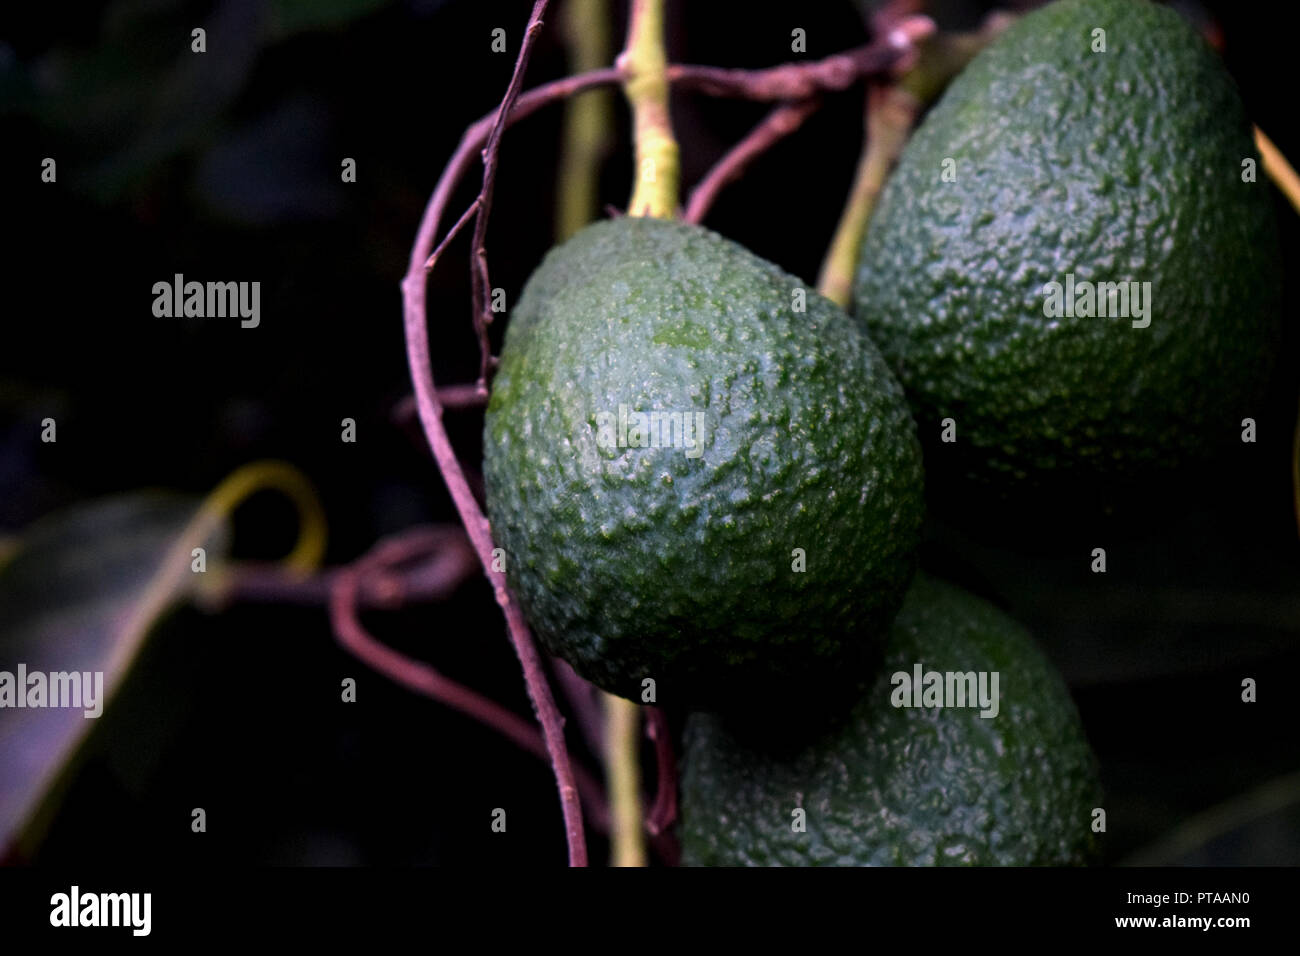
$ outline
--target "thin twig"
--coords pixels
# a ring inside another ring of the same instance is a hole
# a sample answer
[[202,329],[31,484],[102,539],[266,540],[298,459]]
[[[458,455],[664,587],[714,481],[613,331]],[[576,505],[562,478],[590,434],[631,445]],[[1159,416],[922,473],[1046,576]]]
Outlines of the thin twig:
[[1257,125],[1254,129],[1256,145],[1259,151],[1266,172],[1297,212],[1300,212],[1300,177],[1282,153]]
[[552,673],[569,706],[569,710],[584,742],[592,754],[599,755],[605,751],[603,714],[600,699],[601,691],[583,678],[563,659],[551,656]]
[[[361,579],[355,601],[360,607],[392,609],[414,603],[427,603],[445,600],[477,570],[478,562],[460,526],[422,526],[416,530],[430,543],[427,552],[403,568],[383,568]],[[200,597],[207,606],[223,607],[236,602],[274,603],[301,606],[326,606],[337,577],[354,569],[350,564],[307,575],[284,568],[281,564],[248,563],[235,564],[224,571]]]
[[[585,865],[587,857],[576,785],[564,741],[560,717],[527,626],[506,585],[504,573],[494,568],[493,545],[489,525],[474,497],[442,421],[442,407],[432,373],[427,324],[425,264],[434,249],[439,226],[451,196],[478,153],[495,130],[522,119],[543,106],[585,90],[623,81],[621,70],[610,68],[552,82],[517,96],[508,109],[504,107],[472,124],[464,133],[425,207],[402,284],[404,337],[419,419],[437,464],[506,619],[508,632],[522,665],[529,694],[540,721],[560,793],[571,865]],[[839,55],[849,63],[785,65],[770,71],[719,71],[709,67],[668,67],[668,81],[725,95],[774,100],[805,98],[818,89],[841,89],[856,77],[889,68],[911,52],[897,40],[909,34],[901,28],[891,40]],[[480,335],[480,369],[486,370],[489,360],[485,336]],[[934,29],[929,21],[920,17],[912,27],[918,36]],[[487,207],[478,200],[477,216],[485,216]],[[475,242],[473,257],[478,260],[482,242]],[[530,22],[525,48],[534,35]]]
[[[543,671],[541,660],[520,610],[508,590],[504,574],[493,555],[494,547],[487,519],[477,504],[446,432],[432,372],[426,321],[426,276],[423,265],[432,249],[437,226],[454,183],[453,167],[448,166],[425,210],[402,284],[406,349],[420,420],[437,463],[463,523],[506,618],[508,633],[521,663],[529,695],[541,725],[557,783],[565,823],[570,865],[586,866],[587,857],[580,803],[571,763],[563,738],[562,721]],[[499,116],[510,117],[511,110],[501,110]]]
[[[803,100],[819,92],[842,90],[865,77],[900,69],[915,53],[912,44],[932,34],[935,25],[926,17],[908,17],[882,39],[819,61],[790,63],[758,70],[736,70],[686,64],[669,64],[665,70],[668,83],[710,95],[764,101]],[[620,68],[610,67],[555,80],[519,94],[505,120],[505,126],[512,125],[547,105],[592,89],[619,84],[624,78]],[[466,129],[439,182],[431,204],[437,208],[439,221],[454,191],[484,147],[501,114],[499,110],[483,116]],[[492,359],[481,340],[480,368],[485,370]],[[481,194],[461,217],[467,219],[481,202]],[[439,254],[446,243],[445,239],[438,243]]]
[[481,206],[481,196],[475,198],[456,223],[448,232],[429,257],[425,264],[426,271],[431,271],[442,254],[447,245],[454,240],[471,218],[477,213]]
[[805,100],[779,105],[713,166],[692,191],[683,219],[688,222],[700,224],[723,187],[741,176],[751,162],[781,139],[795,132],[819,106],[819,98],[811,97]]
[[[489,393],[485,388],[481,389],[476,382],[445,386],[440,386],[437,390],[440,407],[453,410],[484,407],[488,404]],[[407,395],[395,403],[391,411],[391,419],[399,424],[418,419],[418,410],[414,395]]]
[[[523,750],[544,759],[549,756],[543,737],[535,726],[496,702],[445,676],[429,665],[409,658],[378,641],[361,625],[357,615],[359,598],[366,590],[366,582],[374,576],[439,548],[442,538],[428,529],[416,529],[383,541],[357,562],[340,570],[332,579],[328,602],[332,627],[342,646],[368,666],[401,685],[462,713],[510,740]],[[596,778],[578,766],[574,771],[576,780],[599,829],[608,827],[608,807],[604,804]]]
[[[478,119],[467,128],[443,171],[420,224],[421,231],[429,225],[431,236],[436,236],[440,222],[454,192],[475,160],[481,158],[483,148],[494,128],[499,110]],[[619,83],[623,75],[616,68],[610,67],[544,84],[520,95],[507,115],[506,124],[512,125],[547,105],[588,90]],[[491,359],[485,335],[479,337],[481,371],[487,369]],[[434,245],[431,238],[422,268],[429,263]],[[486,395],[486,386],[475,383],[473,388]],[[476,210],[481,204],[481,195],[470,206]],[[446,242],[440,242],[438,248],[440,254]],[[460,218],[465,219],[472,213],[468,210]]]
[[487,227],[494,189],[501,137],[508,123],[508,118],[519,95],[534,41],[541,27],[549,0],[536,0],[524,34],[512,76],[495,118],[482,154],[483,178],[481,190],[476,201],[477,208],[472,244],[472,296],[475,327],[479,338],[480,362],[479,384],[485,387],[491,359],[487,330],[493,318],[490,304],[491,288],[485,244]]
[[648,735],[654,743],[657,769],[656,794],[654,801],[646,817],[646,827],[650,833],[657,836],[666,832],[677,819],[677,784],[676,765],[667,717],[659,707],[646,707],[647,717],[646,727]]
[[865,45],[814,62],[794,62],[763,69],[730,69],[705,66],[670,64],[667,68],[668,81],[681,87],[720,97],[732,97],[763,101],[804,100],[818,93],[846,89],[865,76],[880,74],[905,67],[908,59],[915,54],[915,44],[935,33],[935,23],[926,16],[906,17],[885,36]]

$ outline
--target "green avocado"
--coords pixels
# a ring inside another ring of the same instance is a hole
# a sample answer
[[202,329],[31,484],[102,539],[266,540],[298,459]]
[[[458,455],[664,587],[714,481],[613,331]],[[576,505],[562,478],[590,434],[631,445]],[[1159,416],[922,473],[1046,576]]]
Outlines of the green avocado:
[[[1092,812],[1101,802],[1094,760],[1065,684],[1023,629],[993,606],[953,586],[918,574],[891,632],[883,665],[846,718],[817,733],[790,738],[755,734],[751,723],[742,734],[717,715],[692,714],[687,723],[680,811],[683,864],[692,865],[1073,865],[1093,862],[1097,851]],[[962,702],[971,685],[953,680],[953,695],[927,699],[928,672],[942,673],[945,696],[949,674],[974,673],[974,691]]]
[[1201,459],[1238,435],[1265,381],[1280,330],[1280,260],[1270,187],[1258,164],[1249,122],[1233,82],[1214,53],[1176,12],[1142,0],[1060,0],[1026,16],[971,62],[917,129],[882,194],[862,248],[855,284],[856,310],[908,391],[926,448],[970,489],[1148,486],[1155,477]]
[[528,281],[507,330],[484,427],[486,507],[511,586],[541,642],[596,685],[628,698],[717,708],[791,700],[796,688],[817,686],[828,670],[876,652],[911,580],[924,503],[920,448],[901,388],[857,322],[794,277],[711,231],[677,222],[628,217],[593,224],[550,253]]

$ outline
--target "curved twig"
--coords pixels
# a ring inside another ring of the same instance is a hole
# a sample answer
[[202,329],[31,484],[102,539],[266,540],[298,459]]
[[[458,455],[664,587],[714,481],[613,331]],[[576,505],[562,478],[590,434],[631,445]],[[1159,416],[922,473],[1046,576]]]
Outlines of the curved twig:
[[[449,166],[425,210],[402,284],[406,349],[420,421],[457,510],[506,618],[508,633],[522,666],[529,696],[540,723],[558,786],[571,866],[586,866],[587,857],[580,804],[571,762],[563,738],[562,720],[542,668],[541,659],[518,606],[509,593],[501,564],[495,560],[489,524],[473,495],[446,432],[432,372],[426,321],[426,263],[432,251],[439,220],[457,178]],[[518,80],[547,0],[537,0],[511,82],[511,91],[518,92]],[[493,118],[493,129],[503,128],[519,105],[506,100]],[[470,135],[468,130],[453,162],[464,152]],[[488,207],[480,201],[477,215],[484,216]],[[486,347],[485,334],[480,337],[480,347]],[[499,144],[499,133],[492,141]]]
[[[443,601],[477,570],[478,561],[459,525],[413,527],[404,533],[417,533],[428,536],[429,548],[419,559],[400,569],[383,568],[360,579],[356,601],[359,607],[391,609],[414,603]],[[256,562],[242,562],[227,566],[200,597],[207,606],[222,607],[237,602],[261,602],[305,606],[327,606],[335,580],[350,569],[348,565],[306,575],[285,568],[281,565]]]
[[677,786],[676,765],[668,721],[663,711],[657,707],[651,706],[646,708],[647,716],[646,730],[655,747],[657,771],[656,792],[654,801],[646,816],[647,831],[656,836],[666,832],[677,819]]
[[[429,665],[409,658],[377,640],[365,630],[358,618],[359,600],[375,577],[384,575],[399,565],[438,552],[445,543],[445,536],[436,529],[420,528],[383,541],[357,562],[340,570],[332,577],[328,601],[331,624],[341,645],[365,664],[397,683],[466,715],[510,740],[523,750],[546,760],[549,753],[542,735],[534,725],[496,702],[445,676]],[[593,819],[600,830],[608,828],[608,812],[597,779],[579,766],[573,772]]]
[[711,168],[692,191],[683,217],[685,221],[697,224],[701,222],[722,189],[728,184],[741,176],[751,162],[781,139],[795,132],[819,106],[819,98],[811,97],[807,99],[778,106]]
[[[469,486],[442,421],[442,407],[432,373],[427,324],[426,276],[436,260],[433,254],[439,226],[451,196],[480,149],[484,147],[485,187],[474,203],[477,220],[472,255],[476,293],[474,319],[479,336],[480,378],[473,391],[483,394],[490,357],[482,306],[488,293],[483,237],[491,190],[488,167],[493,170],[502,129],[547,104],[585,90],[623,81],[621,70],[609,68],[559,80],[520,94],[519,83],[547,0],[537,0],[505,99],[497,110],[468,127],[439,180],[423,214],[402,284],[405,342],[418,415],[435,460],[504,615],[546,743],[560,791],[571,865],[585,865],[587,857],[576,785],[563,737],[562,722],[541,666],[541,660],[519,608],[494,557],[490,527]],[[882,41],[810,64],[789,64],[763,71],[719,70],[710,67],[668,66],[668,81],[718,95],[774,100],[803,99],[822,89],[842,89],[861,76],[893,67],[911,53],[910,41],[934,30],[927,18],[912,18]]]

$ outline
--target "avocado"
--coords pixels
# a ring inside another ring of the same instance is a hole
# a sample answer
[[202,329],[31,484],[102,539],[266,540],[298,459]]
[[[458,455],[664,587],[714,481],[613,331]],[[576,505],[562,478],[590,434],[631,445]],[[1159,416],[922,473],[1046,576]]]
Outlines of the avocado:
[[855,284],[856,310],[909,393],[932,470],[958,477],[966,489],[1042,492],[1153,487],[1172,470],[1203,460],[1222,442],[1236,438],[1265,381],[1280,332],[1280,261],[1272,201],[1238,92],[1216,55],[1175,12],[1142,0],[1060,0],[1022,18],[969,64],[919,126],[885,188],[863,244]]
[[876,652],[910,582],[923,512],[921,452],[903,392],[857,321],[794,277],[713,232],[681,222],[626,217],[591,225],[549,253],[527,282],[507,331],[484,425],[484,471],[487,511],[514,592],[542,644],[602,689],[634,699],[715,707],[789,700],[798,686],[819,687],[827,670]]
[[[680,811],[684,865],[1073,865],[1093,862],[1097,849],[1091,814],[1101,801],[1094,758],[1063,680],[1019,625],[988,603],[953,586],[919,573],[892,628],[882,667],[845,719],[813,734],[777,736],[712,715],[692,714],[686,724]],[[944,695],[929,699],[930,671],[943,676]],[[973,673],[973,682],[953,681],[949,697],[947,676]]]

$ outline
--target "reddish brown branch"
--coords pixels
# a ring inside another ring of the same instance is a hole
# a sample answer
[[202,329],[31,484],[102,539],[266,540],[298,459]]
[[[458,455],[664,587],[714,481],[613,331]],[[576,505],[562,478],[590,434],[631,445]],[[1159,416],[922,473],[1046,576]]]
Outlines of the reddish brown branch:
[[[359,607],[392,609],[409,604],[445,600],[478,568],[477,559],[461,527],[449,526],[425,526],[402,533],[420,533],[428,543],[427,551],[404,567],[381,567],[360,579],[355,600]],[[208,600],[218,604],[238,602],[270,602],[303,606],[324,606],[328,603],[336,580],[343,574],[356,569],[351,565],[304,576],[277,564],[245,563],[233,566]]]
[[[438,387],[437,392],[440,406],[445,409],[457,409],[480,408],[487,406],[489,396],[488,390],[479,388],[478,383],[468,383]],[[418,410],[415,395],[408,395],[397,401],[391,411],[392,420],[400,425],[418,419]]]
[[569,705],[569,711],[574,717],[578,730],[589,750],[594,754],[602,754],[605,748],[604,714],[598,689],[576,673],[566,661],[558,658],[551,658],[552,672]]
[[789,63],[757,70],[729,69],[705,66],[669,64],[668,81],[681,87],[720,97],[732,97],[763,101],[804,100],[820,92],[843,90],[865,77],[903,68],[914,54],[914,44],[934,33],[935,25],[927,16],[902,18],[887,34],[868,44],[817,61]]
[[[489,394],[485,386],[478,383],[455,385],[442,387],[438,389],[439,398],[444,408],[469,408],[486,406]],[[414,400],[412,396],[411,400],[411,413],[415,412]]]
[[[431,237],[437,235],[439,224],[452,195],[474,161],[482,158],[482,151],[502,112],[498,110],[479,119],[467,128],[443,172],[427,207],[420,228],[431,227]],[[511,125],[545,106],[589,89],[616,84],[621,80],[620,70],[610,67],[547,83],[519,95],[506,116],[506,125]],[[482,207],[481,193],[460,218],[447,239],[438,243],[436,254],[432,251],[432,241],[423,267],[427,271],[431,269],[449,240],[460,229],[460,225]],[[479,337],[481,371],[487,369],[491,360],[485,334]],[[475,382],[474,389],[485,394],[486,386]],[[477,272],[473,272],[472,281],[478,283]],[[473,314],[480,315],[476,304]]]
[[426,270],[432,270],[437,261],[446,247],[462,230],[468,222],[480,209],[483,197],[479,195],[470,205],[428,258],[425,265]]
[[713,166],[692,191],[684,216],[685,221],[697,224],[702,221],[718,195],[725,186],[741,176],[751,162],[781,139],[796,131],[821,103],[816,96],[805,100],[783,104],[777,107]]
[[655,745],[657,771],[656,792],[654,802],[647,813],[646,822],[647,831],[656,836],[665,833],[677,819],[677,780],[676,765],[667,717],[659,707],[646,707],[647,719],[647,733]]
[[[357,616],[358,602],[369,582],[402,564],[438,550],[443,538],[427,529],[418,529],[383,541],[355,564],[339,570],[332,580],[329,596],[329,608],[332,626],[342,646],[365,664],[397,683],[466,715],[505,737],[522,749],[543,759],[548,757],[547,745],[535,726],[496,702],[445,676],[429,665],[412,659],[379,642],[364,629]],[[579,766],[573,773],[598,827],[604,830],[608,825],[608,811],[597,779]]]
[[488,370],[492,360],[487,331],[493,317],[490,302],[492,293],[485,244],[487,223],[490,215],[501,138],[519,94],[535,38],[540,29],[549,0],[536,0],[522,40],[519,53],[509,85],[498,109],[482,154],[483,178],[481,190],[476,202],[477,207],[472,245],[472,290],[475,327],[479,338],[480,360],[479,387],[486,388]]
[[[905,17],[882,39],[819,61],[790,63],[759,70],[735,70],[696,65],[670,64],[667,69],[668,81],[681,88],[697,90],[710,95],[765,101],[804,100],[819,92],[845,89],[861,78],[903,68],[915,56],[913,44],[933,33],[935,24],[926,17]],[[435,210],[434,235],[454,191],[475,159],[485,155],[484,149],[494,132],[529,116],[542,107],[590,89],[621,83],[623,76],[619,69],[610,67],[556,80],[519,94],[508,111],[499,109],[468,126],[439,181],[427,210]],[[482,383],[492,361],[486,338],[486,327],[491,321],[491,312],[482,312],[483,303],[490,302],[490,285],[484,279],[485,258],[472,251],[475,328],[479,338]],[[446,236],[427,257],[424,267],[430,270],[439,254],[470,217],[485,206],[482,191]],[[483,249],[477,222],[473,250]]]
[[[471,257],[474,262],[475,322],[479,332],[481,377],[475,391],[482,392],[490,359],[483,311],[490,296],[483,240],[491,189],[486,167],[494,167],[502,129],[549,103],[588,89],[622,81],[621,72],[613,67],[563,79],[519,95],[518,88],[545,1],[539,0],[526,33],[507,95],[498,110],[468,128],[440,178],[422,216],[402,286],[406,351],[415,392],[416,408],[431,449],[471,541],[506,618],[508,632],[522,665],[529,694],[538,716],[559,788],[571,865],[585,865],[587,857],[576,785],[563,737],[562,722],[529,631],[493,557],[493,543],[488,522],[473,495],[442,422],[442,407],[432,373],[427,326],[426,277],[440,224],[448,202],[475,155],[489,140],[493,147],[483,152],[487,193],[475,201],[476,229]],[[811,64],[792,64],[763,71],[718,70],[708,67],[669,67],[669,81],[721,95],[773,100],[802,100],[823,89],[842,89],[862,75],[887,70],[911,54],[910,40],[931,33],[934,25],[923,17],[899,27],[886,40]]]
[[[426,262],[433,248],[437,227],[456,179],[454,164],[446,169],[425,211],[402,284],[404,307],[404,327],[408,359],[420,419],[439,468],[505,617],[510,637],[522,665],[529,696],[542,727],[544,741],[557,780],[571,865],[586,866],[587,857],[580,803],[573,768],[564,741],[562,720],[543,671],[541,660],[519,608],[507,588],[505,577],[493,555],[494,546],[486,518],[477,504],[445,430],[432,373],[426,322]],[[510,87],[517,90],[516,79],[526,58],[526,50],[535,34],[532,25],[544,3],[537,4]],[[515,112],[505,102],[497,115],[503,125]],[[480,202],[479,217],[487,215],[487,206]]]

